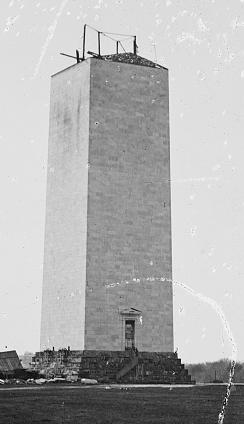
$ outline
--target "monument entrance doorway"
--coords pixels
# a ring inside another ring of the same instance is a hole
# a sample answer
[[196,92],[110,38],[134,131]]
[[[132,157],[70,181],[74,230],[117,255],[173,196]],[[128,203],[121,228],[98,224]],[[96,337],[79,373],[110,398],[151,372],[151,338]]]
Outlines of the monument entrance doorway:
[[135,346],[135,320],[128,319],[130,320],[125,320],[125,349],[133,349]]

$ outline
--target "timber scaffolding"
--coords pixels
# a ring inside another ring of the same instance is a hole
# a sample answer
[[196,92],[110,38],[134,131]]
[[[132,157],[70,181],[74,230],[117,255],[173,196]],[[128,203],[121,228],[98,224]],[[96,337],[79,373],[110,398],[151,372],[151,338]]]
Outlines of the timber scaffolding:
[[[86,53],[94,57],[98,58],[102,58],[101,49],[101,36],[105,37],[114,42],[116,47],[115,54],[118,55],[122,49],[124,53],[129,53],[125,49],[122,42],[129,40],[132,40],[133,46],[133,55],[136,56],[138,51],[137,40],[135,35],[124,34],[112,33],[108,32],[100,31],[93,27],[87,24],[85,24],[83,28],[83,33],[82,40],[83,38],[82,54],[80,49],[76,49],[76,54],[75,56],[68,54],[64,53],[60,53],[61,55],[75,59],[76,59],[77,63],[84,61],[86,58]],[[97,52],[86,51],[87,29],[94,31],[97,35]]]
[[185,384],[195,384],[188,372],[175,352],[138,352],[131,349],[123,351],[95,351],[91,350],[77,351],[73,351],[69,349],[61,349],[57,351],[53,350],[46,350],[42,352],[37,352],[32,361],[32,369],[40,372],[47,377],[53,376],[58,377],[64,376],[73,372],[77,374],[79,378],[88,378],[95,379],[100,383],[136,383]]

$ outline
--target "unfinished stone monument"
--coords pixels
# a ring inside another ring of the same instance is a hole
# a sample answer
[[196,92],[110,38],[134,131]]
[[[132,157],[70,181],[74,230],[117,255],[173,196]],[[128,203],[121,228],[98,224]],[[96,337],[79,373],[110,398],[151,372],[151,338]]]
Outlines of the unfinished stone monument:
[[50,352],[50,357],[57,351],[69,347],[65,358],[72,357],[72,352],[80,352],[79,370],[91,377],[121,381],[168,381],[169,373],[174,381],[191,381],[173,350],[173,318],[172,275],[169,116],[168,69],[139,56],[134,52],[92,57],[86,59],[54,75],[51,84],[50,123],[47,186],[44,267],[41,334],[41,351],[38,357],[41,362],[42,351]]

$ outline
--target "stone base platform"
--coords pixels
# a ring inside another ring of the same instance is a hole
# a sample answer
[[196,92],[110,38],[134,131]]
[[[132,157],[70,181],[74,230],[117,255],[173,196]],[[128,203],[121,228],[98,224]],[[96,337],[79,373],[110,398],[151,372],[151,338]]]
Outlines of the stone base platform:
[[55,376],[63,376],[69,374],[76,374],[81,378],[88,378],[95,379],[101,383],[139,383],[182,384],[194,384],[190,376],[176,353],[170,352],[137,352],[136,350],[114,351],[94,351],[90,350],[80,351],[72,351],[68,349],[62,349],[58,351],[48,350],[41,352],[37,352],[32,362],[32,368],[37,371],[40,371],[48,377]]

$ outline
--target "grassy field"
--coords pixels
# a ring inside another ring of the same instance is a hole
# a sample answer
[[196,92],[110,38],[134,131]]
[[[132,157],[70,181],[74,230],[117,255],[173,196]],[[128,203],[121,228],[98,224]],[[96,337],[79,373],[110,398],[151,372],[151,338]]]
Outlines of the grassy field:
[[[30,389],[20,388],[8,390],[4,389],[0,391],[0,424],[29,424],[38,423],[109,424],[113,423],[120,424],[125,423],[144,424],[216,424],[225,394],[225,386],[211,386],[180,388],[168,388],[154,387],[121,389],[117,387],[107,390],[103,387],[76,388],[68,387],[61,387],[56,385]],[[229,424],[244,423],[244,386],[237,386],[231,395],[224,423]]]

